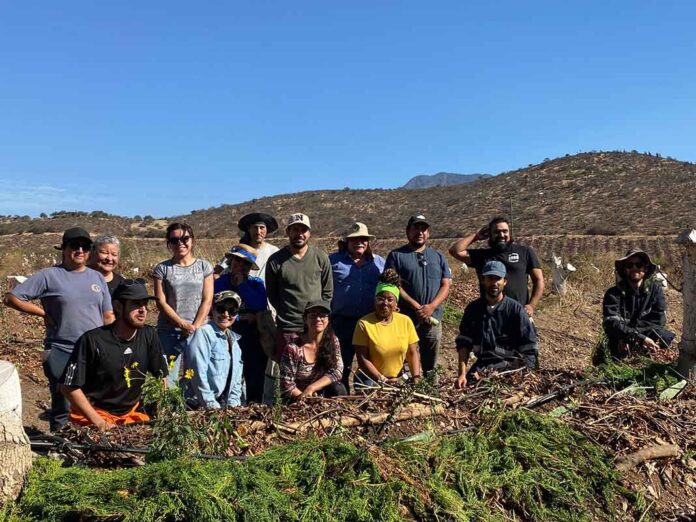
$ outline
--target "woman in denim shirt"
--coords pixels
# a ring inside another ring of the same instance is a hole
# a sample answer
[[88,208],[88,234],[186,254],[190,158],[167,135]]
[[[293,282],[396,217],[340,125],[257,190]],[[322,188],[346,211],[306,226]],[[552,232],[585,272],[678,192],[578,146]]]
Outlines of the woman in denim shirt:
[[184,354],[184,363],[186,371],[192,373],[189,379],[185,379],[185,395],[188,406],[195,408],[216,409],[241,405],[242,397],[242,361],[241,350],[238,343],[240,336],[231,330],[241,303],[239,295],[232,291],[225,291],[215,294],[211,314],[211,321],[195,331]]

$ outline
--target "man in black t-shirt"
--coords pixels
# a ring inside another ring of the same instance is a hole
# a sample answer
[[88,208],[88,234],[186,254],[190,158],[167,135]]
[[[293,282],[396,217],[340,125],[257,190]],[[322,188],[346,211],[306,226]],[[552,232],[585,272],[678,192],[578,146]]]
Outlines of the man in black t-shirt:
[[[495,260],[501,262],[505,265],[507,273],[507,283],[505,294],[523,305],[529,317],[533,317],[534,311],[543,294],[544,286],[544,279],[539,260],[532,249],[514,242],[511,234],[509,221],[502,217],[496,217],[488,225],[456,242],[450,247],[449,252],[453,257],[475,268],[480,279],[483,267],[487,261]],[[469,248],[474,241],[488,239],[489,248],[473,249]],[[530,297],[528,290],[528,277],[532,282],[532,292]],[[485,295],[482,289],[481,296]]]
[[150,419],[144,412],[138,411],[144,379],[147,373],[164,378],[168,372],[158,336],[154,328],[145,325],[148,301],[156,299],[148,294],[144,279],[131,280],[125,279],[115,291],[112,299],[116,318],[114,323],[87,331],[78,339],[61,380],[63,393],[71,404],[70,422],[82,425],[93,425],[105,430],[113,425],[145,421]]

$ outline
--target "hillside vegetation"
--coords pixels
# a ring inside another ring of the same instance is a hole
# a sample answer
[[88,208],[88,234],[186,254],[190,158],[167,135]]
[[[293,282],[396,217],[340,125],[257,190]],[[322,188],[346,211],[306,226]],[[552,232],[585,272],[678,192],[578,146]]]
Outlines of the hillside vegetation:
[[[693,194],[696,187],[696,165],[667,158],[633,152],[593,152],[570,155],[462,185],[414,190],[401,189],[337,190],[319,190],[261,198],[234,205],[225,205],[170,218],[190,222],[199,237],[229,237],[236,234],[236,222],[245,213],[264,210],[283,219],[292,212],[305,212],[312,218],[314,236],[337,236],[354,220],[364,221],[379,238],[401,237],[409,215],[421,211],[432,221],[432,237],[454,237],[479,227],[495,214],[512,214],[515,230],[521,235],[564,234],[640,235],[672,234],[696,222]],[[110,232],[125,236],[162,237],[165,220],[122,218],[94,212],[89,214],[64,213],[47,219],[9,218],[0,223],[0,234],[23,232],[57,232],[78,223],[94,232]]]

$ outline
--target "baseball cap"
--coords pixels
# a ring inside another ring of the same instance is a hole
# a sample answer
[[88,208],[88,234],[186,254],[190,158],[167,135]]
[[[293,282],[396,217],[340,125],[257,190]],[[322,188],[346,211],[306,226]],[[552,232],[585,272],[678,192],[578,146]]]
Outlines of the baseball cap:
[[330,304],[326,301],[319,299],[321,300],[315,300],[309,301],[305,306],[304,311],[305,315],[310,309],[318,308],[322,309],[330,314],[331,310]]
[[422,223],[426,224],[428,227],[430,226],[427,220],[424,215],[420,214],[418,214],[410,217],[408,222],[407,227],[410,227],[418,223]]
[[300,213],[295,213],[290,216],[286,225],[286,229],[295,224],[304,224],[307,228],[311,229],[310,219],[307,215]]
[[238,309],[241,305],[242,299],[236,292],[230,290],[226,290],[214,294],[213,303],[215,305],[221,304],[225,302],[230,301],[234,302]]
[[69,229],[68,229],[63,233],[61,245],[53,247],[58,250],[62,250],[68,243],[75,240],[82,239],[92,244],[92,240],[88,232],[84,229],[80,227],[74,227]]
[[499,261],[492,260],[487,262],[486,262],[483,268],[482,275],[483,276],[493,275],[502,278],[506,278],[506,268],[504,264]]

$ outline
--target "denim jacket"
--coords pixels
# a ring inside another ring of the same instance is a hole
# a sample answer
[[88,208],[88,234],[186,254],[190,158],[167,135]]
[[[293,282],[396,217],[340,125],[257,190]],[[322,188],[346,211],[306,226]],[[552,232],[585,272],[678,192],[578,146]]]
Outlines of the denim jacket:
[[[196,403],[198,407],[204,407],[210,409],[216,409],[227,406],[241,406],[242,388],[242,355],[238,342],[241,336],[231,330],[223,331],[215,324],[211,322],[197,329],[194,333],[184,353],[184,364],[186,370],[193,370],[193,375],[190,380],[186,380],[185,394],[188,402]],[[229,390],[226,397],[222,397],[230,370],[232,372]],[[232,343],[232,353],[231,358],[227,339],[228,335]]]

